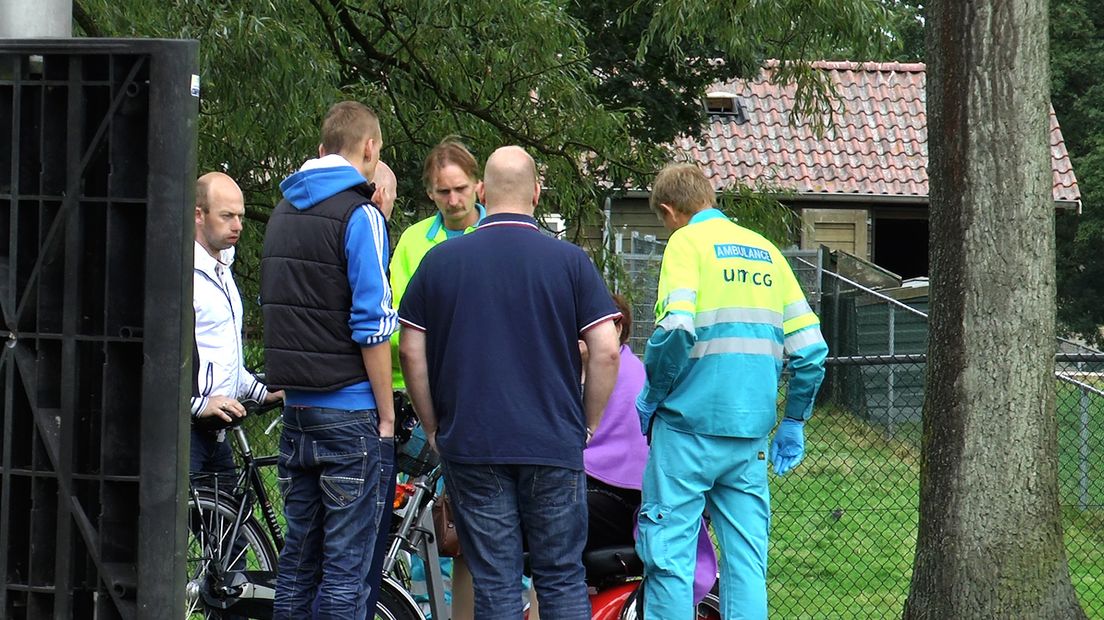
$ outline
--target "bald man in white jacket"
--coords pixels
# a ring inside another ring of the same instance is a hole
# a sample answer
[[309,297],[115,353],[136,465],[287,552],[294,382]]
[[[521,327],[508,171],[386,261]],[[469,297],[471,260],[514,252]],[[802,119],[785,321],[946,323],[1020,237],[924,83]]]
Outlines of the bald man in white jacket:
[[190,472],[234,474],[235,466],[231,450],[225,439],[225,431],[202,430],[209,418],[217,418],[227,423],[246,414],[240,400],[251,399],[262,403],[282,399],[282,392],[270,393],[263,383],[245,368],[242,347],[243,312],[241,299],[230,268],[235,254],[234,246],[240,238],[244,214],[244,200],[241,190],[230,177],[222,173],[214,172],[201,176],[196,187],[193,304],[195,315],[195,345],[193,353],[194,380],[191,413],[193,421]]

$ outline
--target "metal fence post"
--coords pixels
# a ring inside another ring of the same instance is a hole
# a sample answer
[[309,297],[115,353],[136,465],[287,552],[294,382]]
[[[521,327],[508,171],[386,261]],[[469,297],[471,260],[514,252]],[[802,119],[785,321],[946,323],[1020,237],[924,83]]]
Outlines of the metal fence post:
[[[1081,510],[1086,510],[1090,503],[1089,490],[1090,486],[1089,475],[1089,461],[1090,451],[1089,446],[1090,434],[1089,425],[1090,421],[1089,416],[1090,397],[1087,389],[1081,388],[1079,402],[1079,447],[1078,451],[1079,457],[1078,469],[1079,473],[1079,506]],[[1083,365],[1079,361],[1077,365],[1079,371]]]
[[[891,364],[888,371],[887,384],[888,407],[887,414],[887,430],[890,436],[894,436],[895,430],[897,413],[896,409],[895,376],[896,364]],[[888,355],[893,357],[896,353],[895,346],[895,309],[893,305],[888,305]]]

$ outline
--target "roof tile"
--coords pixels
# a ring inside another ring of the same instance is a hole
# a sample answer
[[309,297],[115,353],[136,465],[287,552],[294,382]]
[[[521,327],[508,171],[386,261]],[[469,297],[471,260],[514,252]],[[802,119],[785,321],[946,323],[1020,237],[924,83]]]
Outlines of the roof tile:
[[[727,90],[739,96],[745,105],[750,121],[738,125],[731,116],[715,115],[699,144],[684,138],[677,140],[675,146],[707,168],[710,179],[719,190],[737,180],[750,185],[765,184],[779,186],[798,193],[881,195],[899,197],[926,197],[928,193],[924,65],[919,63],[888,63],[816,62],[814,67],[831,73],[843,110],[835,117],[835,126],[819,138],[804,118],[791,125],[789,114],[794,102],[794,86],[770,84],[767,73],[778,64],[770,60],[758,78],[713,86],[712,90]],[[1078,202],[1081,196],[1054,110],[1049,113],[1054,201]]]

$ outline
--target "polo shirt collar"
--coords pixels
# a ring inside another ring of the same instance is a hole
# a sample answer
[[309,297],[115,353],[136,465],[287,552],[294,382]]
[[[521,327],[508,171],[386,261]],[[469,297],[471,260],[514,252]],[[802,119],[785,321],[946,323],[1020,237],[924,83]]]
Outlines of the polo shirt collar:
[[[443,215],[438,211],[431,226],[428,230],[426,235],[426,239],[433,240],[438,236],[444,226],[443,221]],[[486,212],[485,207],[477,202],[475,206],[478,213],[477,223],[465,230],[471,230],[478,226],[486,216]]]
[[497,213],[484,218],[477,228],[482,229],[500,226],[529,227],[539,232],[539,227],[534,217],[516,213]]
[[689,224],[694,224],[706,221],[708,220],[720,218],[727,219],[723,212],[715,208],[711,208],[699,212],[693,215],[689,221]]

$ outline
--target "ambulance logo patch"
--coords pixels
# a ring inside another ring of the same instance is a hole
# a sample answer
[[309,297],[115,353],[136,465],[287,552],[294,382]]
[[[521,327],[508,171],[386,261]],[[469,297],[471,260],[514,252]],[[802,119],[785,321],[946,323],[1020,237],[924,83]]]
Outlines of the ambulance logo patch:
[[772,263],[770,252],[767,250],[750,246],[735,244],[715,244],[714,246],[716,259],[727,259],[738,258],[748,260],[763,262]]

